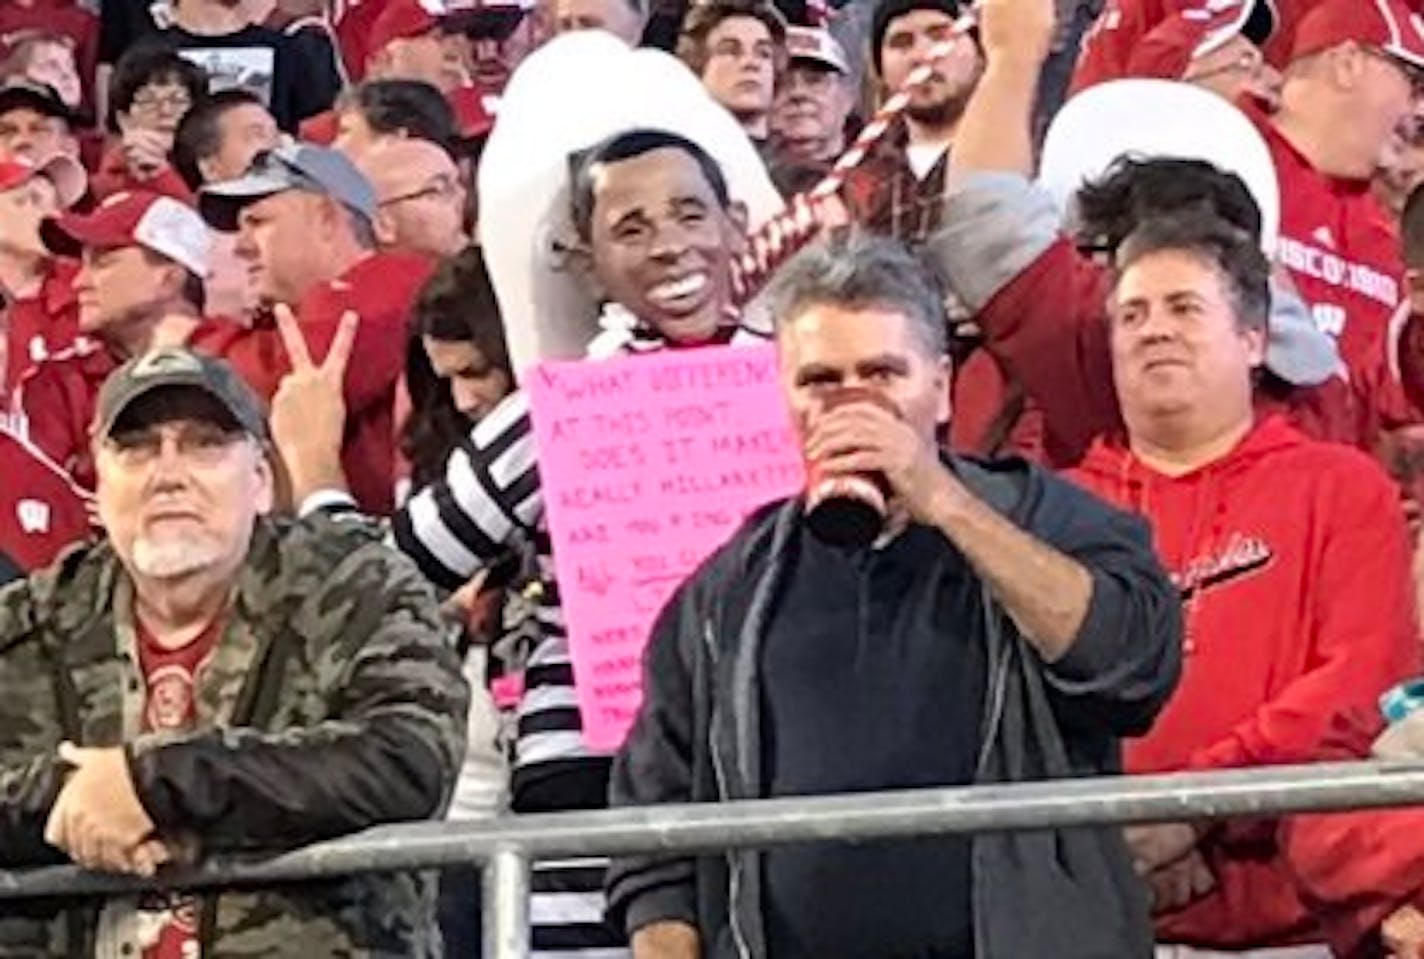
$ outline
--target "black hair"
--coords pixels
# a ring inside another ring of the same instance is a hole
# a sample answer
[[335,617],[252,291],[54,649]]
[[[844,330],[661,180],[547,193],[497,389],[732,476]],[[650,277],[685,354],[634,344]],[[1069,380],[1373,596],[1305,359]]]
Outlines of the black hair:
[[141,247],[143,255],[149,262],[159,265],[179,267],[183,272],[183,281],[179,296],[194,309],[196,315],[203,316],[206,305],[206,279],[194,273],[182,264],[164,255],[146,247]]
[[221,120],[226,113],[238,107],[252,105],[266,108],[260,96],[244,89],[234,88],[213,93],[187,112],[176,129],[172,154],[173,166],[190,190],[196,191],[205,183],[199,163],[216,155],[221,149]]
[[1270,312],[1270,263],[1260,248],[1258,239],[1223,218],[1194,209],[1146,218],[1122,243],[1116,252],[1119,275],[1141,259],[1157,253],[1180,252],[1192,254],[1212,264],[1228,282],[1239,329],[1267,329]]
[[1401,215],[1401,226],[1402,254],[1406,266],[1411,269],[1424,269],[1424,184],[1417,187],[1410,193]]
[[111,132],[118,132],[117,115],[129,111],[138,92],[147,85],[169,82],[175,83],[187,89],[191,105],[195,106],[207,97],[209,79],[207,73],[200,67],[169,50],[138,47],[124,54],[116,63],[109,85],[109,100],[107,124]]
[[384,79],[364,82],[348,92],[338,104],[339,109],[356,109],[374,132],[382,134],[404,133],[409,136],[429,141],[451,152],[457,137],[457,126],[452,107],[444,95],[433,85],[415,80]]
[[690,139],[669,131],[641,128],[617,134],[584,152],[571,157],[571,219],[579,238],[586,242],[591,238],[594,201],[594,177],[598,167],[636,158],[659,149],[678,149],[689,155],[697,164],[722,209],[726,210],[731,206],[730,191],[720,165],[706,150]]
[[471,423],[455,407],[448,382],[436,376],[424,349],[423,338],[427,336],[436,340],[471,343],[494,369],[505,373],[512,389],[516,382],[508,354],[501,314],[480,247],[472,246],[442,262],[418,294],[414,310],[414,322],[407,352],[406,381],[412,409],[401,434],[401,451],[411,463],[413,484],[419,489],[440,475],[449,452],[467,435]]
[[1111,254],[1146,217],[1193,210],[1219,218],[1259,241],[1262,226],[1260,210],[1242,179],[1201,160],[1126,156],[1115,162],[1103,176],[1086,184],[1076,193],[1076,233],[1080,249]]

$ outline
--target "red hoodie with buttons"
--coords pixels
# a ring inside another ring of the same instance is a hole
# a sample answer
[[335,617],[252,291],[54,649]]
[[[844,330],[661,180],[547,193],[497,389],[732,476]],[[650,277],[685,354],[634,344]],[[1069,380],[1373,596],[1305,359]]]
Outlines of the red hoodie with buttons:
[[[1395,487],[1380,467],[1361,451],[1309,439],[1278,417],[1265,417],[1227,456],[1179,478],[1156,473],[1120,444],[1099,439],[1069,477],[1116,505],[1142,514],[1152,526],[1159,557],[1182,591],[1185,617],[1184,672],[1179,689],[1147,736],[1125,743],[1125,767],[1135,773],[1213,769],[1313,761],[1336,711],[1371,706],[1382,691],[1417,671],[1419,658],[1405,526]],[[1304,906],[1270,828],[1234,822],[1212,833],[1202,844],[1219,889],[1178,912],[1158,917],[1159,940],[1218,948],[1240,948],[1322,940],[1324,936]]]

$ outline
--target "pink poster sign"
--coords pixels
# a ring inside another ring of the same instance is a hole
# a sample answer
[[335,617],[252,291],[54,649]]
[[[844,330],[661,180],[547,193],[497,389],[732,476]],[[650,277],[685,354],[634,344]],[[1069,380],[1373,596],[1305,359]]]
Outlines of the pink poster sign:
[[609,360],[544,363],[527,377],[546,513],[569,636],[585,739],[592,748],[612,750],[625,739],[641,701],[641,657],[655,618],[676,587],[760,505],[795,493],[803,486],[803,467],[777,381],[775,349],[771,345],[662,352]]

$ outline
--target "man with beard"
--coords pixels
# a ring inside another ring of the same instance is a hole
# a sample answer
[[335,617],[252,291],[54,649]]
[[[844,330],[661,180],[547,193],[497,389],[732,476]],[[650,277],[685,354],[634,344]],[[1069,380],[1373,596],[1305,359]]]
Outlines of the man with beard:
[[[358,524],[271,519],[274,491],[261,403],[227,363],[171,348],[133,359],[105,383],[93,432],[98,512],[108,537],[0,593],[0,644],[6,693],[0,706],[0,868],[37,867],[71,860],[87,869],[152,876],[159,865],[198,854],[290,849],[383,823],[437,817],[448,802],[462,754],[468,695],[435,597],[410,564]],[[243,953],[268,956],[439,955],[431,878],[408,873],[344,878],[318,886],[258,887],[199,896],[160,892],[90,903],[54,902],[0,917],[0,952],[147,957]],[[332,348],[333,362],[349,353],[354,326]]]
[[692,7],[678,39],[677,55],[701,80],[709,95],[735,117],[758,148],[763,150],[769,145],[771,109],[778,76],[785,62],[786,24],[780,13],[765,0],[714,0]]
[[[984,58],[975,38],[965,34],[957,38],[949,55],[936,62],[931,80],[914,93],[902,120],[867,162],[849,176],[841,195],[853,219],[874,232],[892,236],[913,247],[921,246],[938,225],[949,152],[966,105],[984,69]],[[872,25],[872,63],[885,97],[896,92],[915,68],[928,61],[931,49],[953,36],[953,27],[963,8],[959,0],[886,0],[876,9]]]

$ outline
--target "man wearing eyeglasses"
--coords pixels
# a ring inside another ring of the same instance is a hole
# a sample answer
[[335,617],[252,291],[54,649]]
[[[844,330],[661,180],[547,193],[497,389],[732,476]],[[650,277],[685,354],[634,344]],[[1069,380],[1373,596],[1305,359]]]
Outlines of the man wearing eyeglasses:
[[359,154],[355,161],[377,192],[377,211],[374,224],[378,248],[385,250],[422,254],[437,258],[454,255],[469,244],[469,238],[462,228],[466,194],[457,165],[447,151],[425,140],[410,138],[381,143]]

